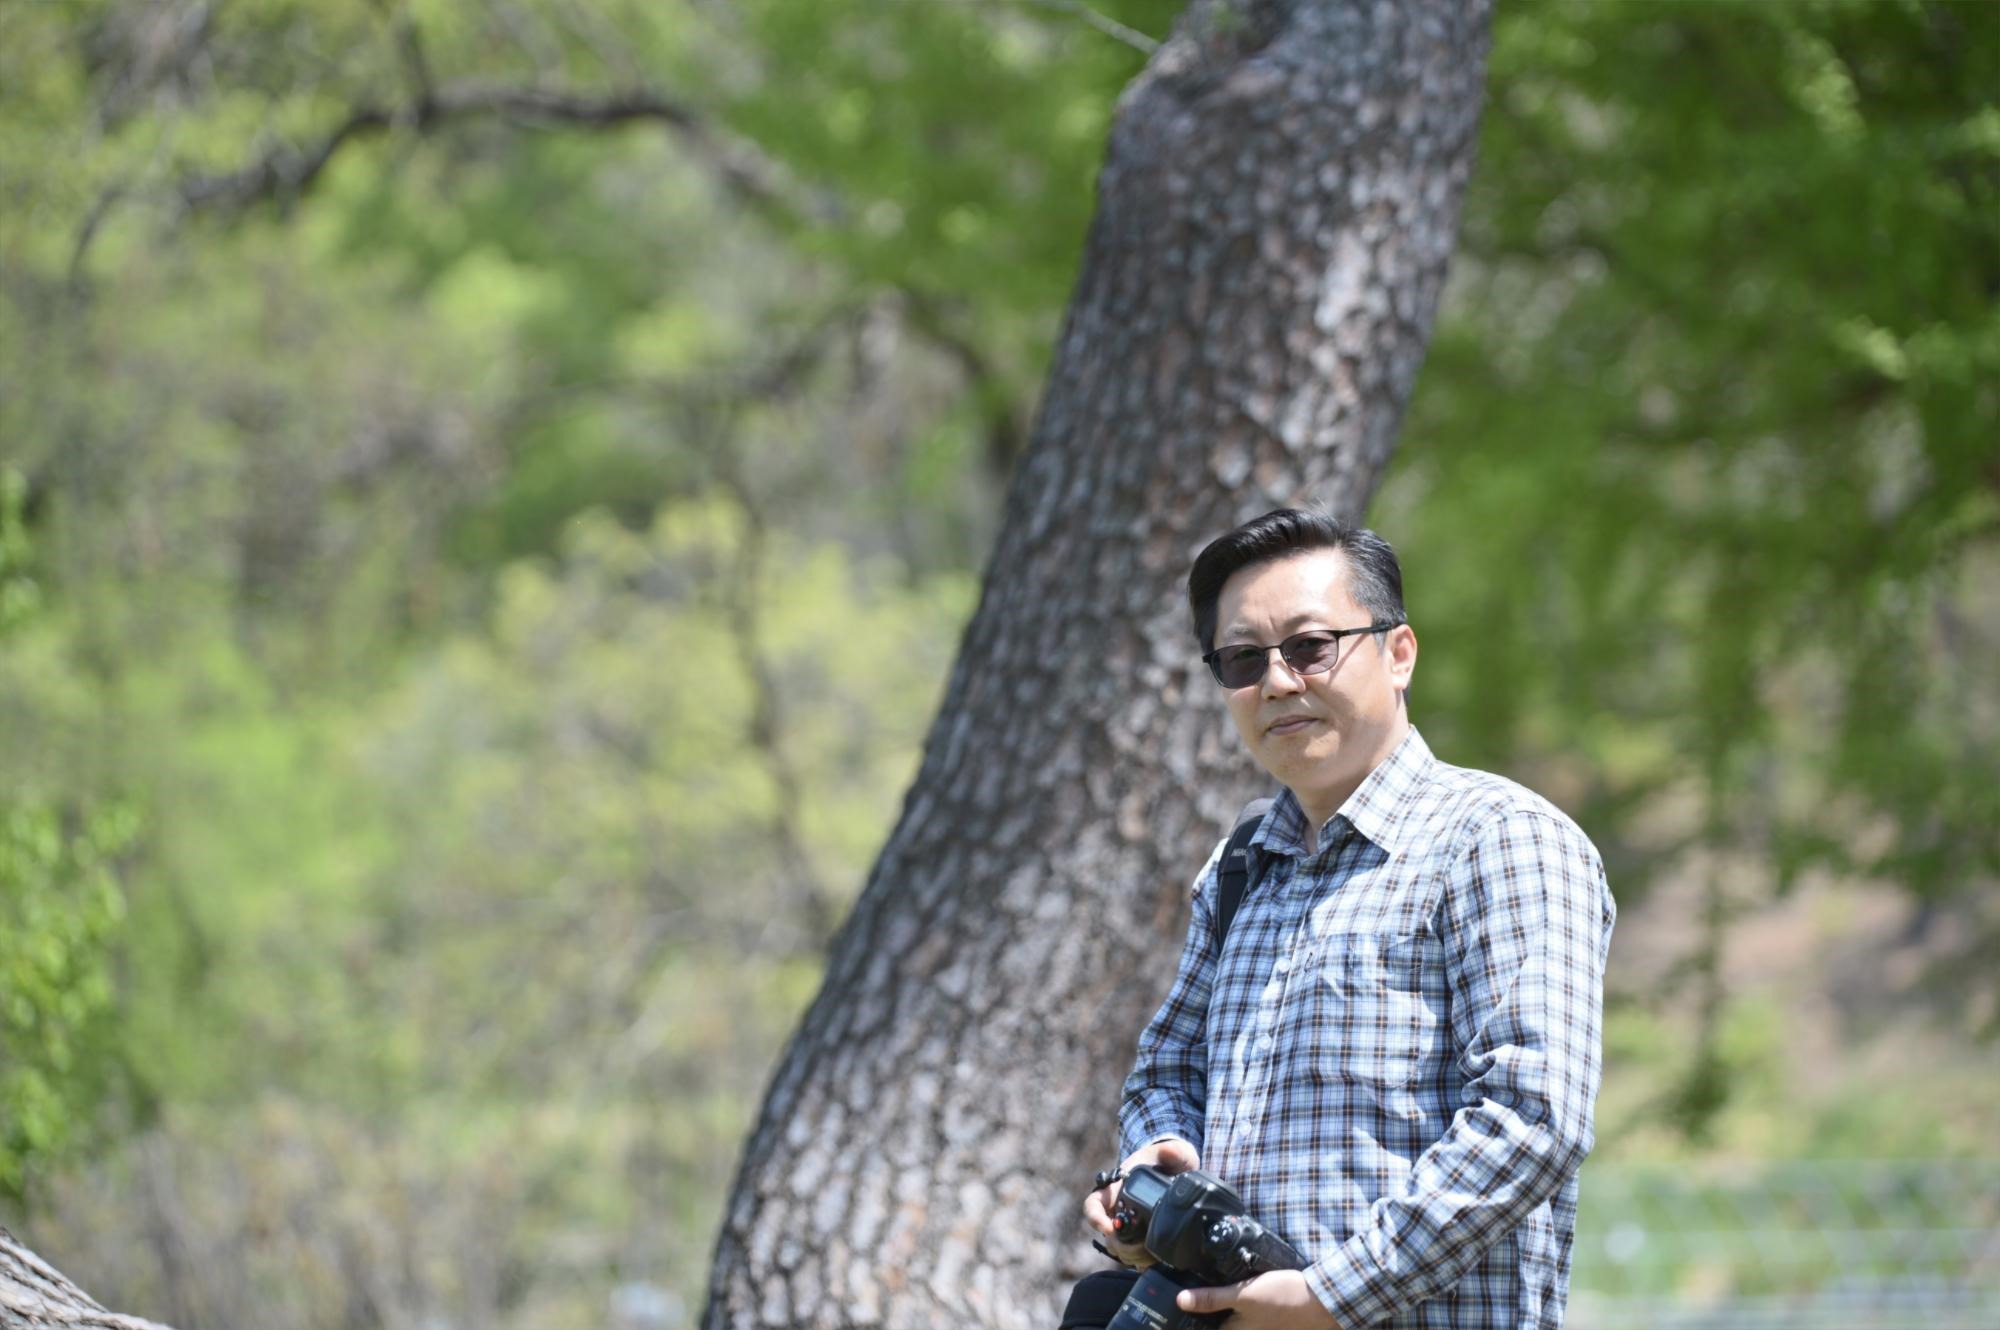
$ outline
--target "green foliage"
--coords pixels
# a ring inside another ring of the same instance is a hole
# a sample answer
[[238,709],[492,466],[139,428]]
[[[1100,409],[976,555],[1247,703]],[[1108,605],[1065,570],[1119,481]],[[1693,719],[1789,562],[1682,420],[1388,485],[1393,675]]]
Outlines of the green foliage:
[[[820,944],[810,921],[845,909],[894,810],[945,668],[951,626],[969,609],[970,581],[958,576],[906,587],[882,568],[859,567],[838,547],[754,534],[739,507],[719,499],[665,509],[648,531],[634,532],[603,516],[573,526],[560,565],[517,564],[503,573],[489,631],[446,643],[350,725],[355,781],[383,802],[396,865],[357,952],[422,955],[423,966],[371,980],[385,1027],[415,1011],[408,1069],[430,1087],[473,1096],[587,1071],[580,1046],[638,1038],[649,1062],[627,1073],[661,1086],[721,1076],[748,1090],[803,993],[787,973]],[[739,1020],[666,1025],[697,975]],[[510,997],[503,1018],[491,1011],[492,983],[507,973],[536,973],[539,983]],[[751,1027],[759,1030],[754,1058],[738,1047]],[[759,538],[770,542],[752,570],[745,557]]]
[[0,640],[32,615],[40,602],[39,587],[30,573],[31,546],[24,518],[26,478],[14,467],[0,466]]
[[[1527,748],[1575,759],[1611,812],[1669,788],[1700,791],[1704,841],[1754,845],[1783,885],[1814,864],[1883,875],[1926,895],[1961,891],[2000,870],[2000,719],[1977,684],[1996,668],[1992,615],[1978,587],[1991,576],[2000,522],[1992,465],[2000,408],[2000,154],[1987,97],[2000,74],[1995,14],[1972,5],[1617,9],[1560,5],[1502,15],[1494,58],[1494,90],[1457,284],[1384,507],[1406,535],[1420,607],[1439,647],[1425,681],[1453,743],[1494,762]],[[1873,820],[1894,833],[1866,848],[1850,833]],[[1493,566],[1519,570],[1510,586],[1492,586]]]
[[101,813],[75,828],[48,806],[13,801],[0,806],[0,1192],[19,1197],[29,1184],[86,1139],[106,1088],[107,1064],[100,1059],[113,997],[107,955],[123,920],[124,902],[111,862],[134,833],[129,813]]
[[[805,178],[834,190],[840,206],[800,228],[801,240],[861,281],[899,288],[973,312],[968,334],[1008,368],[1007,388],[1020,395],[1035,391],[1056,312],[1067,294],[1092,203],[1092,188],[1118,91],[1139,69],[1144,56],[1056,5],[800,4],[760,0],[736,8],[736,19],[765,76],[725,102],[730,122]],[[1167,0],[1127,0],[1091,6],[1105,18],[1143,33],[1163,36],[1181,4]]]
[[[1537,768],[1607,844],[1620,897],[1633,905],[1655,875],[1683,871],[1693,852],[1738,856],[1768,892],[1784,892],[1808,872],[1867,875],[1967,910],[2000,872],[2000,622],[1990,590],[2000,561],[2000,146],[1991,91],[2000,84],[2000,12],[1984,6],[1834,4],[1806,6],[1516,6],[1498,18],[1488,114],[1454,288],[1377,518],[1401,537],[1426,652],[1420,718],[1444,749],[1478,764]],[[1712,1022],[1670,1102],[1696,1134],[1727,1105],[1735,1080]],[[1728,930],[1712,928],[1698,945],[1713,953]]]
[[[115,859],[132,839],[136,824],[128,810],[108,805],[85,817],[68,817],[43,799],[16,795],[0,787],[0,1194],[20,1198],[33,1183],[89,1138],[116,1067],[107,1039],[112,1003],[108,953],[122,925],[125,903],[114,869]],[[30,620],[40,599],[31,571],[31,547],[23,517],[26,485],[19,471],[0,465],[0,645]]]

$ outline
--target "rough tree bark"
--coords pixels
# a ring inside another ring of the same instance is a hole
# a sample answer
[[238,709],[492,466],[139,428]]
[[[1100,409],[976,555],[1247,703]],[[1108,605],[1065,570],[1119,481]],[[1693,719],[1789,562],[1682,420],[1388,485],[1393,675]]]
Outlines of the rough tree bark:
[[15,1239],[6,1229],[0,1227],[0,1330],[167,1330],[162,1326],[141,1318],[109,1312]]
[[1065,1282],[1095,1265],[1077,1211],[1083,1180],[1113,1152],[1117,1090],[1136,1032],[1170,976],[1190,878],[1252,784],[1189,639],[1180,586],[1192,554],[1216,531],[1279,503],[1311,499],[1359,515],[1383,469],[1430,330],[1471,162],[1489,21],[1485,0],[1198,0],[1122,99],[1101,176],[1097,213],[1030,447],[1015,475],[984,590],[903,812],[831,953],[825,983],[776,1072],[724,1218],[712,1274],[707,1330],[1050,1326]]

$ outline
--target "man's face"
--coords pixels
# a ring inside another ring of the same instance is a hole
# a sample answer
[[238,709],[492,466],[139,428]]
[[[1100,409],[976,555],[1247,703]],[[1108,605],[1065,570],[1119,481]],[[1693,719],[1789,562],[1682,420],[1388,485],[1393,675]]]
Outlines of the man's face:
[[[1311,813],[1328,817],[1368,772],[1392,751],[1408,729],[1399,694],[1409,684],[1416,658],[1415,634],[1405,625],[1383,635],[1358,635],[1341,640],[1339,659],[1329,672],[1299,676],[1273,651],[1260,683],[1224,691],[1228,709],[1252,755],[1271,775],[1294,790]],[[1345,555],[1323,548],[1242,569],[1229,578],[1218,597],[1216,647],[1242,642],[1273,645],[1304,630],[1358,628],[1373,621],[1348,593]],[[1323,813],[1314,805],[1333,800]]]

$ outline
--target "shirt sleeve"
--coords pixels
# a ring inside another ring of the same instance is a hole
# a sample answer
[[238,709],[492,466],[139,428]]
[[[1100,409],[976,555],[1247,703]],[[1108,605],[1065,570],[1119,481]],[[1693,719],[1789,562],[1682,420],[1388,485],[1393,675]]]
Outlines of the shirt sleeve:
[[1443,1136],[1419,1156],[1399,1188],[1373,1202],[1366,1224],[1307,1268],[1307,1283],[1344,1330],[1361,1330],[1454,1286],[1485,1252],[1521,1224],[1575,1173],[1593,1145],[1592,1111],[1601,1071],[1602,979],[1613,909],[1600,858],[1576,826],[1543,810],[1515,808],[1490,820],[1450,869],[1438,922],[1445,949],[1451,1026],[1464,1083],[1459,1107]]
[[1228,841],[1226,837],[1216,847],[1194,883],[1191,919],[1171,988],[1165,1000],[1141,1034],[1134,1065],[1125,1082],[1120,1118],[1120,1153],[1123,1158],[1144,1145],[1168,1136],[1178,1136],[1202,1151],[1205,1122],[1207,1074],[1206,1019],[1216,968],[1214,933],[1214,899],[1219,861]]

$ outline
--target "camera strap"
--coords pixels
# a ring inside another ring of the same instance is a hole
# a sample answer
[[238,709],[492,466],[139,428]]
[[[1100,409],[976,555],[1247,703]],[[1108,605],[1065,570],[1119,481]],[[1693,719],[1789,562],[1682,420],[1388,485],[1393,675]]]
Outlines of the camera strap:
[[1249,889],[1253,875],[1253,853],[1250,843],[1263,819],[1275,801],[1271,796],[1252,801],[1242,810],[1224,851],[1218,873],[1218,896],[1214,918],[1216,952],[1219,957],[1231,923]]

